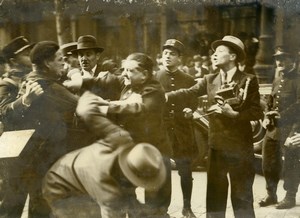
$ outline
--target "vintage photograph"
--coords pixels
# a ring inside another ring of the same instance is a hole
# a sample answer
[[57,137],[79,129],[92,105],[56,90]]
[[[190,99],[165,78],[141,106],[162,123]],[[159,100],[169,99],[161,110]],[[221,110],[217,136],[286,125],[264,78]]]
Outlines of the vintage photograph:
[[300,196],[297,192],[300,180],[300,4],[297,0],[0,0],[0,218],[256,218],[300,218]]

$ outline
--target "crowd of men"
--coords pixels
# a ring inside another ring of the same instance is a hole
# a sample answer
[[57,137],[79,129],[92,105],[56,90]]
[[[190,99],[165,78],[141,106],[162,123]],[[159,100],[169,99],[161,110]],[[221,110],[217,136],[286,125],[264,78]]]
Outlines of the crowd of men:
[[[120,218],[130,217],[169,218],[168,210],[171,200],[171,157],[175,162],[180,177],[183,200],[182,215],[187,218],[195,218],[191,203],[193,183],[192,170],[192,160],[197,153],[192,121],[197,118],[198,97],[207,95],[209,118],[206,209],[207,217],[225,217],[229,184],[231,188],[231,199],[235,217],[256,217],[253,206],[254,156],[251,121],[262,120],[267,131],[263,149],[263,167],[267,185],[268,196],[260,202],[261,207],[277,203],[276,189],[280,176],[283,147],[285,156],[284,187],[287,191],[286,197],[276,205],[277,210],[295,206],[295,198],[299,183],[300,133],[298,116],[300,108],[300,79],[294,54],[279,48],[274,55],[279,76],[275,78],[270,100],[265,109],[261,106],[258,81],[254,73],[247,73],[241,65],[246,57],[244,44],[239,38],[228,35],[212,43],[213,54],[209,57],[194,56],[195,65],[186,71],[181,66],[185,45],[177,39],[169,39],[163,44],[159,67],[146,53],[131,53],[122,61],[121,66],[111,60],[100,61],[104,48],[99,46],[94,36],[84,34],[75,42],[59,45],[52,41],[41,41],[32,45],[24,36],[17,37],[3,47],[2,52],[7,68],[0,81],[0,119],[6,131],[32,129],[36,130],[28,146],[36,148],[13,163],[11,168],[6,169],[8,176],[0,178],[4,181],[1,191],[0,217],[20,217],[28,194],[29,198],[29,217],[87,217]],[[135,187],[142,187],[145,192],[144,204],[137,200]]]

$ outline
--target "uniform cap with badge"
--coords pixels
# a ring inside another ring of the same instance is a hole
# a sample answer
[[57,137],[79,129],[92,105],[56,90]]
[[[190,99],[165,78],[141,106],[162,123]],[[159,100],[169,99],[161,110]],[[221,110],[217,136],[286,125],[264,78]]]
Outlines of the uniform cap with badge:
[[162,48],[163,50],[167,48],[172,48],[176,49],[181,55],[184,51],[184,49],[185,47],[183,43],[176,39],[170,39],[166,40],[166,41]]
[[29,43],[28,38],[27,40],[24,36],[21,36],[17,37],[12,40],[7,44],[3,47],[2,51],[3,55],[6,60],[10,60],[9,59],[14,57],[21,52],[29,48],[32,48],[34,45],[34,43]]

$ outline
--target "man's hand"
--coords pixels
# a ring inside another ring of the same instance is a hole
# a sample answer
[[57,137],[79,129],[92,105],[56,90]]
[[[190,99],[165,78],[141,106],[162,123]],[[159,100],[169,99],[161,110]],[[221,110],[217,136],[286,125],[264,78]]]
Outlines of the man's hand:
[[184,108],[183,110],[184,116],[186,119],[192,119],[193,117],[193,113],[192,109],[188,108]]
[[30,106],[32,102],[44,93],[44,92],[41,86],[36,82],[31,81],[27,81],[25,85],[26,86],[26,90],[24,95],[22,97],[22,101],[26,106]]
[[267,128],[270,124],[271,122],[269,118],[265,118],[262,123],[263,128],[266,129],[267,129]]
[[290,137],[290,141],[294,148],[295,147],[300,147],[300,133],[295,133],[294,136]]
[[217,106],[221,109],[217,109],[216,112],[224,115],[230,118],[234,118],[238,117],[239,113],[239,112],[233,110],[231,106],[227,103],[223,104],[225,105],[219,105]]

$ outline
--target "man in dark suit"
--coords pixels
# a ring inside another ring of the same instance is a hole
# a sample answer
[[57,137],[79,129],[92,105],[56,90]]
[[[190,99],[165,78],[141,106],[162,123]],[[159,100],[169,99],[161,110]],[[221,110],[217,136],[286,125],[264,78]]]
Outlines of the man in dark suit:
[[35,141],[38,148],[30,158],[32,169],[32,177],[29,182],[30,188],[30,205],[29,212],[35,213],[35,217],[49,217],[49,209],[45,201],[42,196],[41,187],[42,179],[48,169],[59,157],[67,152],[67,138],[68,130],[73,124],[75,110],[77,105],[78,97],[74,95],[58,82],[59,78],[61,77],[64,64],[61,51],[56,43],[51,41],[41,41],[34,46],[30,53],[30,57],[31,61],[34,65],[33,71],[26,76],[26,82],[37,82],[43,89],[43,94],[31,104],[29,108],[23,114],[23,124],[26,129],[35,129]]
[[[72,54],[77,55],[80,65],[81,69],[74,69],[68,72],[68,77],[71,78],[71,82],[65,83],[64,85],[69,88],[79,90],[82,94],[86,89],[100,96],[105,99],[115,100],[119,98],[121,90],[116,88],[118,83],[118,77],[112,74],[107,71],[102,71],[100,61],[101,54],[104,49],[98,45],[95,37],[90,35],[79,36],[77,43],[77,48],[74,50],[72,50]],[[101,86],[91,86],[87,82],[83,87],[82,85],[83,81],[93,79],[91,78],[96,78],[103,81]]]
[[[167,177],[165,182],[162,187],[154,192],[147,191],[145,194],[145,202],[149,209],[149,217],[157,217],[161,218],[170,217],[167,213],[169,205],[171,201],[171,174],[170,157],[172,153],[172,149],[169,143],[163,120],[163,111],[165,103],[165,98],[163,89],[160,83],[154,79],[152,75],[153,71],[153,61],[146,55],[142,53],[133,53],[126,58],[123,63],[124,72],[121,74],[125,77],[123,82],[124,88],[121,94],[120,100],[116,101],[107,101],[94,95],[95,98],[89,98],[85,101],[85,104],[81,104],[81,114],[90,114],[87,124],[97,132],[97,127],[99,124],[97,117],[102,115],[111,116],[116,116],[117,123],[130,133],[135,143],[145,142],[153,145],[162,153],[167,170]],[[88,111],[92,105],[98,109],[98,113],[92,114]],[[100,87],[101,81],[96,81]],[[87,96],[93,95],[91,92]]]
[[[170,138],[173,150],[173,157],[176,163],[176,166],[181,179],[181,187],[183,195],[183,207],[182,214],[186,217],[191,218],[195,217],[191,209],[191,199],[193,182],[192,173],[192,158],[195,153],[195,144],[192,124],[191,120],[184,118],[184,108],[191,108],[195,110],[197,106],[197,100],[193,98],[190,98],[185,101],[168,101],[164,111],[164,119],[169,137]],[[181,57],[184,51],[184,45],[179,41],[175,39],[168,39],[163,46],[162,59],[163,66],[162,69],[156,72],[155,77],[162,85],[166,93],[183,88],[188,88],[192,86],[196,83],[193,77],[178,69],[178,65]]]
[[[251,217],[255,217],[253,206],[253,196],[252,187],[254,179],[254,156],[252,131],[250,121],[259,119],[263,117],[263,113],[260,104],[260,96],[258,90],[258,83],[256,77],[239,71],[237,68],[237,62],[245,59],[244,46],[240,39],[230,35],[212,43],[212,48],[215,52],[212,56],[213,64],[218,67],[219,73],[208,75],[191,88],[174,91],[167,94],[168,101],[179,100],[196,97],[206,94],[208,95],[208,104],[212,105],[211,110],[215,112],[209,118],[209,159],[207,169],[207,194],[206,199],[207,217],[225,217],[226,206],[229,184],[227,174],[229,174],[231,189],[231,198],[235,216],[240,218]],[[219,102],[219,104],[214,103]]]
[[[19,91],[24,78],[31,70],[31,62],[29,57],[29,53],[33,45],[23,36],[20,36],[15,38],[3,47],[3,54],[9,66],[9,71],[4,74],[0,80],[0,119],[4,124],[4,131],[11,131],[24,129],[22,119],[22,113],[28,109],[30,104],[40,96],[44,92],[38,83],[32,82],[26,84],[26,94],[19,98]],[[1,174],[5,173],[3,190],[1,190],[2,202],[0,205],[0,217],[16,217],[21,216],[24,207],[28,192],[26,183],[23,182],[21,178],[24,172],[24,162],[20,159],[15,159],[11,169],[1,169]]]

